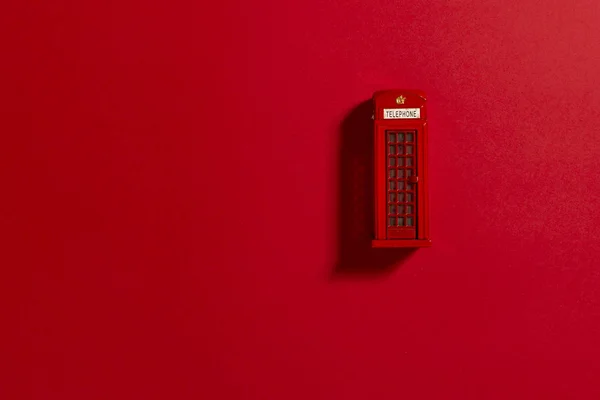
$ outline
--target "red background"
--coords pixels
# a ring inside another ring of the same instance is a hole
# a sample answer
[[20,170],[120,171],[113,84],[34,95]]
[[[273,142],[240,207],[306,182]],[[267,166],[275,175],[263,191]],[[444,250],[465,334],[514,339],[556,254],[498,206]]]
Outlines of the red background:
[[[7,399],[485,399],[600,399],[600,156],[600,58],[599,3],[593,0],[517,1],[251,1],[59,1],[11,1],[1,4],[2,84],[0,240],[2,340],[0,397]],[[365,103],[376,89],[413,88],[427,91],[430,129],[431,228],[434,247],[413,252],[371,251],[364,245],[370,228],[370,110]]]

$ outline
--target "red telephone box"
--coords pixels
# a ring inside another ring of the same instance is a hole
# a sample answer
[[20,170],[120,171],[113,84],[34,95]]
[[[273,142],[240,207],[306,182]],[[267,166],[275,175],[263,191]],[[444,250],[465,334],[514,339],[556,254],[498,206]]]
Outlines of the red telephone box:
[[373,97],[374,113],[375,210],[375,237],[372,243],[372,247],[431,247],[429,232],[427,157],[427,115],[425,94],[420,91],[398,90],[376,92]]

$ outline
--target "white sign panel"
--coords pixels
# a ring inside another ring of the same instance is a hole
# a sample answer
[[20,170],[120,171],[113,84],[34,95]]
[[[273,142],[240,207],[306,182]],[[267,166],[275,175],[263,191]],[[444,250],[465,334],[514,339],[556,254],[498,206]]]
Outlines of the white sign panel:
[[384,119],[420,119],[420,108],[394,108],[392,109],[383,109]]

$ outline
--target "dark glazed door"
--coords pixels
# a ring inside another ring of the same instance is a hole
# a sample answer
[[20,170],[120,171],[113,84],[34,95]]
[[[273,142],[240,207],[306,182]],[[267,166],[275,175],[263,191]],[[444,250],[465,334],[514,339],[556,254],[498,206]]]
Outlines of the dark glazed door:
[[417,168],[417,130],[386,130],[387,146],[387,233],[388,239],[417,239],[417,220],[416,216],[417,194],[416,185],[418,181]]

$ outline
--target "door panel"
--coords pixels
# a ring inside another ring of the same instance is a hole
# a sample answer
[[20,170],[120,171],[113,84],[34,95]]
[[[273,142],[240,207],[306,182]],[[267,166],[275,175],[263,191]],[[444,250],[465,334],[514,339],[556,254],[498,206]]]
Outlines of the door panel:
[[385,130],[386,142],[387,196],[386,202],[387,222],[387,239],[417,239],[417,233],[417,166],[417,130]]

